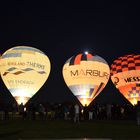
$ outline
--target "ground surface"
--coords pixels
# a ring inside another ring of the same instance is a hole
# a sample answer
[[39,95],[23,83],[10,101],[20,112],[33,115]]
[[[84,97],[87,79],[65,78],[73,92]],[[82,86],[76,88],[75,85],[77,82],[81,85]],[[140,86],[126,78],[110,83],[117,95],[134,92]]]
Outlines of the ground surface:
[[0,140],[4,139],[8,140],[25,139],[47,139],[54,138],[52,139],[71,138],[110,138],[114,140],[119,139],[125,140],[126,139],[132,139],[132,140],[136,139],[140,140],[140,126],[137,126],[135,121],[108,121],[97,121],[85,122],[81,122],[78,124],[76,124],[70,121],[54,120],[56,121],[42,121],[38,120],[34,121],[24,120],[12,120],[8,121],[1,121],[0,124]]

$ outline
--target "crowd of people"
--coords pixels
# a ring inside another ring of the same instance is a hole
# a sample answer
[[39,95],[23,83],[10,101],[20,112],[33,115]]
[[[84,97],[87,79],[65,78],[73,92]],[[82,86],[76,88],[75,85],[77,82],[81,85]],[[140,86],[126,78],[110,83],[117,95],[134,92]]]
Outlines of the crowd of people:
[[14,104],[5,104],[0,106],[0,119],[2,120],[15,119],[20,118],[24,120],[28,119],[35,120],[39,119],[42,120],[57,120],[59,119],[70,120],[76,123],[77,122],[83,121],[102,120],[118,120],[122,119],[129,120],[133,120],[137,119],[137,122],[139,126],[140,124],[140,105],[133,106],[129,104],[125,105],[118,105],[104,104],[100,105],[98,104],[94,104],[87,106],[85,105],[84,107],[79,104],[73,104],[67,103],[59,104],[61,103],[55,104],[48,104],[50,103],[42,104],[35,104],[31,103],[27,105],[24,106],[22,103],[19,105],[18,106],[15,102]]

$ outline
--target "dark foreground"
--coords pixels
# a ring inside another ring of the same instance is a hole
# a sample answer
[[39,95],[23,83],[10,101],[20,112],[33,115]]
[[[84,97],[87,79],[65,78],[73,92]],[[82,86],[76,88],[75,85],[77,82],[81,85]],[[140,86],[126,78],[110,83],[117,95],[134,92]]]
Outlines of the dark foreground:
[[34,121],[28,120],[11,120],[7,121],[1,121],[0,124],[0,140],[4,139],[7,140],[32,139],[51,139],[49,138],[56,139],[61,139],[68,138],[66,139],[79,138],[106,138],[115,140],[117,139],[121,139],[123,140],[128,139],[132,139],[132,140],[136,139],[140,140],[140,126],[137,126],[135,121],[126,121],[122,120],[116,121],[101,121],[81,122],[78,124],[76,124],[70,121],[63,121],[59,120],[51,121],[44,121],[38,120]]

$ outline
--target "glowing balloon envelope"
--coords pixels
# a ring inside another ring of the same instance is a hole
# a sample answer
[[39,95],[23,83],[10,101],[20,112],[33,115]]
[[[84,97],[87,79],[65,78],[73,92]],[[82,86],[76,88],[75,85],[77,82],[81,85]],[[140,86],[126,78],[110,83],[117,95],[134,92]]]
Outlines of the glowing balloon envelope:
[[111,79],[114,84],[116,87],[130,103],[133,105],[137,104],[137,101],[140,101],[140,55],[139,55],[129,54],[131,55],[127,55],[120,57],[114,61],[112,65],[111,66]]
[[16,100],[18,104],[22,103],[24,104],[40,89],[47,79],[49,75],[51,66],[50,67],[50,62],[48,57],[41,51],[35,48],[26,46],[16,46],[18,47],[14,47],[6,51],[1,57],[1,61],[0,65],[1,73],[2,80],[3,80],[6,86]]
[[104,59],[97,55],[94,55],[87,53],[83,54],[79,54],[75,56],[74,56],[67,60],[63,67],[63,77],[65,82],[74,95],[75,95],[83,106],[86,105],[88,106],[103,89],[107,83],[109,79],[110,74],[110,70],[108,65],[106,61]]

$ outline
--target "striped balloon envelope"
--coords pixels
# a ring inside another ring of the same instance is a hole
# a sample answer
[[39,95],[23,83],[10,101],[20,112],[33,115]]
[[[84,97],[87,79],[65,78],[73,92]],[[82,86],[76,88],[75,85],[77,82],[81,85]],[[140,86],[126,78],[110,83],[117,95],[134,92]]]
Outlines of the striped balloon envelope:
[[24,104],[40,89],[47,79],[50,73],[50,71],[51,67],[49,59],[43,52],[38,49],[32,47],[24,46],[16,46],[18,47],[14,47],[6,51],[1,57],[0,70],[2,79],[8,89],[16,100],[18,104],[24,103],[22,104]]
[[107,83],[109,79],[110,74],[110,70],[108,65],[106,61],[104,59],[97,55],[93,55],[88,53],[86,54],[79,54],[75,56],[73,56],[69,59],[66,62],[63,67],[63,72],[62,70],[64,80],[66,84],[74,95],[75,95],[83,106],[87,105],[88,106],[103,89]]
[[112,65],[111,66],[111,79],[114,84],[116,87],[123,95],[132,105],[136,105],[139,100],[140,102],[140,55],[130,54],[131,55],[127,55],[120,57],[114,61]]

